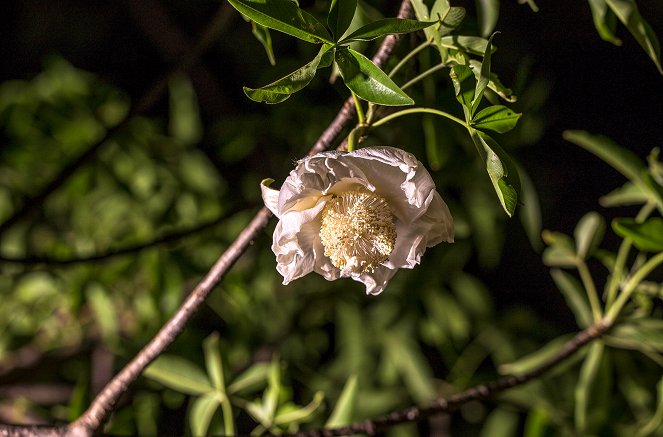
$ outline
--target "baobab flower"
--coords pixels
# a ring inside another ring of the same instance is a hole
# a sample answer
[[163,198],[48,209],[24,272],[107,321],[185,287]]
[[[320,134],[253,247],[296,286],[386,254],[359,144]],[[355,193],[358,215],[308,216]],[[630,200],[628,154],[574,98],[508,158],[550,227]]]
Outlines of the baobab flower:
[[351,152],[325,152],[302,159],[286,179],[279,191],[269,187],[266,180],[261,185],[264,204],[280,219],[274,232],[272,249],[276,256],[278,270],[283,276],[286,284],[311,272],[316,272],[329,281],[347,276],[366,285],[367,294],[380,294],[399,268],[412,268],[419,263],[426,249],[444,241],[453,243],[453,220],[446,204],[436,190],[430,174],[412,154],[394,147],[368,147]]

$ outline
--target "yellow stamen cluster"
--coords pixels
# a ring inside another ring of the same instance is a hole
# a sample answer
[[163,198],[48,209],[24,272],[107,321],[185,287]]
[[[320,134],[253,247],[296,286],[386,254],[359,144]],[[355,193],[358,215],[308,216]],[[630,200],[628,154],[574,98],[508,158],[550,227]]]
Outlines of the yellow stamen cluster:
[[396,239],[396,233],[393,216],[386,200],[382,197],[371,192],[359,191],[346,191],[328,201],[322,212],[322,223],[320,233],[321,241],[324,247],[324,254],[329,257],[333,265],[346,272],[358,273],[373,272],[380,264],[388,259],[394,248]]

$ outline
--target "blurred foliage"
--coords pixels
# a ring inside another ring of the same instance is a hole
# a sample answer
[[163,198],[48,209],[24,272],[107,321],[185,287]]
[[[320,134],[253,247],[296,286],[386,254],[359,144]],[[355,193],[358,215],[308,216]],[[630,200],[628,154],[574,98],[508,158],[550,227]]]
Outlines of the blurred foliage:
[[[426,115],[401,118],[372,131],[364,144],[401,144],[425,162],[455,217],[456,243],[431,249],[417,269],[398,272],[383,295],[367,299],[361,285],[347,280],[328,282],[313,274],[282,287],[269,248],[272,225],[239,260],[186,331],[149,369],[123,400],[104,431],[116,435],[186,434],[193,435],[297,431],[301,426],[339,426],[447,395],[500,375],[524,373],[558,351],[569,334],[544,323],[525,305],[498,311],[489,287],[470,272],[472,265],[495,269],[505,251],[507,219],[487,178],[485,162],[476,161],[476,145],[463,126]],[[2,422],[67,421],[79,416],[109,374],[94,378],[101,350],[114,372],[135,355],[177,308],[186,292],[199,280],[261,205],[258,181],[273,174],[284,175],[324,129],[342,101],[317,81],[279,108],[230,114],[213,121],[204,121],[189,76],[179,72],[170,78],[166,112],[134,117],[29,217],[5,231],[0,242],[0,385],[28,386],[35,382],[60,383],[68,389],[66,398],[49,401],[0,393]],[[660,236],[663,171],[655,150],[646,164],[608,139],[572,130],[565,137],[599,156],[622,173],[628,182],[600,200],[605,206],[641,206],[640,214],[612,221],[612,230],[622,238],[618,251],[601,243],[610,229],[598,213],[590,213],[580,221],[572,236],[546,231],[543,258],[581,330],[605,315],[617,321],[615,328],[544,378],[509,391],[484,404],[468,403],[452,414],[445,426],[433,421],[394,428],[387,435],[425,435],[439,425],[461,435],[647,435],[659,432],[663,415],[661,281],[646,275],[660,265]],[[46,186],[64,165],[90,147],[129,113],[131,98],[99,77],[77,69],[61,58],[51,58],[33,79],[0,83],[0,223],[10,217],[26,199]],[[517,79],[515,110],[527,114],[515,129],[498,137],[517,161],[519,148],[536,144],[547,124],[541,109],[549,90],[545,83],[529,77],[525,66]],[[463,102],[448,75],[428,76],[407,92],[415,101],[478,122],[472,100]],[[533,247],[542,246],[538,198],[522,168],[521,221]],[[268,30],[239,21],[261,41],[252,50],[290,68],[315,55],[302,46],[287,55],[273,49]],[[438,63],[437,56],[470,61],[463,49],[439,43],[403,70],[399,85]],[[498,20],[497,2],[480,1],[478,18],[461,30],[488,36]],[[474,37],[485,44],[472,58],[477,81],[489,77],[478,58],[491,53],[491,42]],[[496,81],[485,88],[485,99],[494,106],[506,88]],[[616,16],[632,1],[605,1]],[[399,46],[387,72],[412,49]],[[645,27],[637,42],[653,41]],[[603,9],[602,3],[590,1],[594,15]],[[363,10],[381,9],[361,2]]]

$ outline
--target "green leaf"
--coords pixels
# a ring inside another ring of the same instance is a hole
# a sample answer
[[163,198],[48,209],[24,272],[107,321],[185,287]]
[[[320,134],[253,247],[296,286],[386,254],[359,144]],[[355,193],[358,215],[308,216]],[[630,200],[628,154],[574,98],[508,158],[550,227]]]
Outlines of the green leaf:
[[219,347],[219,334],[215,332],[205,339],[203,345],[205,360],[207,372],[211,379],[213,386],[218,390],[225,393],[225,386],[222,362]]
[[663,376],[659,381],[657,385],[657,397],[658,399],[656,408],[654,413],[649,421],[638,429],[636,437],[643,437],[653,435],[658,431],[663,430]]
[[506,153],[499,145],[496,141],[486,134],[480,131],[473,131],[472,137],[478,149],[482,148],[485,153],[486,170],[490,178],[502,207],[510,218],[515,211],[518,201],[518,194],[520,190],[520,181],[516,167]]
[[497,408],[489,414],[486,418],[479,437],[510,437],[518,434],[518,423],[519,419],[517,413],[506,408]]
[[252,33],[257,40],[262,44],[267,55],[269,61],[271,65],[275,65],[276,63],[274,54],[272,46],[272,42],[270,33],[268,28],[259,24],[254,21],[251,21],[252,27]]
[[452,80],[456,97],[459,102],[462,106],[464,111],[466,121],[471,120],[471,103],[474,97],[475,87],[473,80],[469,80],[474,77],[471,69],[464,65],[454,65],[450,70],[449,74]]
[[[457,35],[448,35],[450,36],[445,36],[440,39],[441,45],[446,48],[449,48],[466,52],[470,54],[480,55],[484,55],[488,46],[488,40],[484,38],[480,37]],[[495,50],[494,46],[491,46],[491,52]]]
[[275,415],[274,424],[279,425],[284,425],[292,423],[299,423],[310,420],[312,416],[320,406],[324,398],[324,393],[319,391],[315,393],[313,400],[306,406],[299,408],[292,408],[286,407],[279,409],[279,412]]
[[518,375],[526,373],[538,367],[560,352],[565,343],[573,336],[569,334],[565,334],[552,340],[548,343],[534,352],[517,360],[510,363],[506,363],[498,366],[498,372],[503,375]]
[[472,126],[478,129],[492,130],[498,133],[504,133],[514,128],[518,120],[523,115],[519,113],[516,113],[508,107],[500,105],[494,105],[483,109],[475,115],[472,122]]
[[617,144],[605,136],[593,135],[584,131],[578,131],[568,130],[563,132],[563,138],[581,147],[602,159],[613,167],[629,179],[634,182],[641,180],[641,173],[645,170],[645,166],[639,158],[629,150]]
[[656,217],[652,217],[641,223],[637,223],[634,219],[628,218],[619,218],[612,221],[612,227],[615,232],[622,237],[631,239],[633,243],[639,250],[651,252],[659,252],[663,251],[663,219]]
[[266,86],[256,89],[245,87],[243,88],[245,93],[251,100],[273,104],[280,103],[288,99],[294,93],[302,89],[308,85],[316,74],[318,68],[329,65],[331,61],[331,56],[330,45],[324,44],[318,54],[312,61],[290,74]]
[[[439,28],[436,32],[438,36],[437,40],[441,42],[441,37],[447,35],[455,30],[462,22],[465,17],[466,13],[465,9],[461,7],[454,7],[448,8],[448,3],[446,4],[447,9],[445,14],[439,13],[433,9],[431,14],[433,18],[443,19]],[[435,31],[435,29],[431,29],[431,31]]]
[[495,34],[492,34],[488,40],[483,56],[483,60],[479,70],[479,74],[476,78],[477,81],[474,96],[471,105],[471,113],[473,117],[483,96],[485,90],[488,85],[490,76],[491,62],[492,40]]
[[625,346],[632,349],[637,349],[646,352],[654,351],[657,352],[663,352],[663,320],[650,318],[642,318],[640,319],[627,319],[615,326],[610,332],[610,337],[617,339]]
[[268,379],[268,386],[263,395],[263,413],[269,420],[273,420],[276,410],[278,404],[279,394],[281,390],[280,365],[279,360],[275,357],[270,365]]
[[388,34],[399,34],[412,32],[424,29],[438,23],[434,21],[430,22],[424,22],[416,20],[393,18],[386,18],[368,24],[358,29],[340,41],[339,44],[348,43],[352,41],[367,41],[375,39]]
[[663,68],[661,64],[659,43],[656,35],[648,24],[640,14],[636,4],[634,0],[606,0],[607,4],[620,21],[625,25],[656,66],[661,74],[663,74]]
[[564,234],[556,232],[552,232],[545,230],[542,234],[544,242],[550,246],[544,250],[543,257],[544,264],[548,266],[563,267],[574,267],[578,264],[578,260],[573,242],[570,237]]
[[354,414],[357,396],[357,376],[353,375],[347,380],[343,389],[329,418],[325,424],[325,428],[332,428],[344,426],[352,422],[354,418]]
[[209,393],[195,399],[192,403],[189,415],[189,421],[191,429],[191,434],[194,436],[203,436],[208,435],[209,426],[214,415],[219,405],[219,401],[215,393]]
[[311,43],[333,43],[332,39],[324,25],[311,15],[301,9],[293,2],[289,0],[228,0],[231,5],[241,13],[257,23],[268,28],[274,29]]
[[173,390],[186,394],[199,395],[208,393],[215,390],[205,374],[198,366],[183,358],[172,355],[161,355],[159,358],[148,366],[143,374],[148,378],[156,381]]
[[111,344],[117,344],[119,328],[118,323],[119,318],[113,302],[108,293],[108,290],[102,285],[98,283],[93,283],[87,287],[86,293],[87,301],[95,315],[94,319],[105,341]]
[[201,122],[197,98],[195,91],[188,77],[182,74],[174,74],[169,81],[169,134],[184,144],[193,144],[199,141],[202,136],[203,127]]
[[604,207],[614,207],[634,205],[638,205],[646,203],[648,199],[647,194],[638,186],[630,182],[626,182],[623,186],[618,188],[603,196],[599,200],[600,205]]
[[265,362],[259,362],[254,364],[237,377],[232,383],[228,385],[227,390],[228,393],[233,394],[237,393],[257,385],[265,382],[269,374],[270,364]]
[[592,14],[595,27],[602,39],[615,45],[620,46],[623,42],[615,35],[616,25],[616,18],[613,12],[608,7],[606,0],[588,0]]
[[487,37],[493,32],[499,16],[499,0],[477,0],[477,10],[480,33],[483,37]]
[[328,25],[331,30],[335,40],[338,41],[338,40],[348,28],[354,17],[357,6],[357,0],[332,0],[327,20]]
[[347,87],[358,96],[367,101],[381,105],[390,106],[412,105],[415,102],[406,94],[380,69],[362,54],[351,49],[337,49],[335,58],[342,77]]
[[578,223],[574,231],[574,234],[576,242],[576,252],[579,258],[585,259],[598,245],[602,240],[605,230],[605,223],[599,213],[591,212],[582,217]]
[[595,340],[589,347],[589,352],[581,368],[578,381],[574,391],[575,405],[575,417],[576,429],[580,435],[584,435],[588,424],[587,419],[588,409],[590,405],[590,394],[600,367],[603,356],[604,348],[604,344],[599,340]]
[[576,322],[579,327],[584,329],[592,323],[592,314],[587,300],[585,291],[575,277],[568,273],[558,269],[552,269],[550,273],[556,285],[563,295],[567,304],[575,316]]

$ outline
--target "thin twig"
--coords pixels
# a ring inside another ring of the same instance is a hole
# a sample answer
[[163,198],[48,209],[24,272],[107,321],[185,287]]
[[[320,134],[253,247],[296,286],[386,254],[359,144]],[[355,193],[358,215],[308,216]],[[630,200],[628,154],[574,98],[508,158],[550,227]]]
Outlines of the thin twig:
[[611,322],[606,319],[602,319],[577,334],[562,347],[559,352],[537,367],[525,373],[514,376],[506,376],[491,382],[475,386],[460,393],[447,397],[438,398],[431,404],[424,407],[412,406],[402,410],[393,412],[376,419],[358,422],[342,427],[330,429],[320,429],[300,432],[289,435],[293,437],[327,437],[360,434],[372,435],[403,423],[418,422],[438,414],[452,411],[462,405],[474,400],[483,400],[493,396],[503,391],[529,382],[537,378],[567,359],[584,346],[604,334],[611,327]]
[[169,78],[177,71],[185,71],[191,68],[202,54],[218,37],[228,20],[228,6],[223,2],[222,6],[218,8],[217,12],[192,51],[182,58],[181,62],[155,81],[151,87],[139,98],[137,102],[120,122],[116,125],[107,129],[104,135],[87,149],[68,163],[35,195],[26,199],[23,203],[7,220],[0,224],[0,236],[18,222],[36,213],[47,198],[65,183],[75,172],[81,168],[93,158],[104,144],[131,121],[135,115],[142,114],[155,104],[167,88]]

